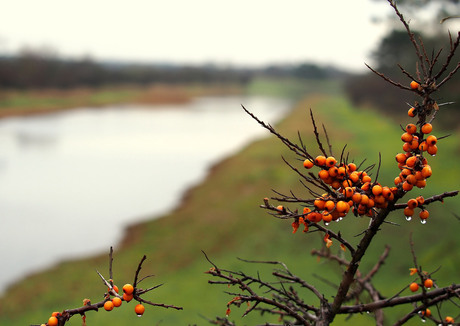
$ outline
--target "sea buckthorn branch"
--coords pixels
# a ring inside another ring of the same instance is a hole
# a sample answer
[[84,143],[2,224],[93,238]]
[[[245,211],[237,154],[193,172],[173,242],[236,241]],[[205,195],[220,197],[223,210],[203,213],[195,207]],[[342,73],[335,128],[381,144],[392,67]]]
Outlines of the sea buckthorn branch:
[[438,53],[430,58],[427,54],[422,39],[420,39],[418,43],[413,33],[404,17],[397,7],[396,2],[392,0],[388,0],[389,3],[393,8],[396,14],[400,19],[404,26],[409,36],[410,41],[413,45],[418,59],[417,67],[421,67],[423,76],[420,76],[420,73],[417,68],[417,78],[413,78],[404,68],[398,65],[401,70],[405,75],[414,80],[419,80],[419,87],[415,87],[413,88],[394,81],[385,75],[366,65],[371,71],[391,84],[402,89],[414,92],[429,99],[430,94],[436,91],[444,84],[453,77],[453,76],[460,68],[460,62],[451,70],[443,80],[437,83],[437,82],[447,70],[458,47],[460,42],[460,32],[458,32],[454,43],[451,35],[449,31],[450,50],[444,62],[438,72],[434,74],[433,71],[438,61],[442,49],[439,50]]
[[[276,284],[281,284],[280,288],[273,286],[270,282],[262,281],[260,276],[255,277],[248,275],[243,272],[238,272],[221,269],[209,259],[209,258],[204,252],[205,258],[214,266],[205,273],[222,279],[222,281],[215,281],[209,280],[208,283],[232,286],[238,286],[240,292],[236,293],[230,292],[226,292],[234,298],[227,303],[227,309],[226,316],[230,314],[232,305],[239,307],[243,303],[247,303],[248,307],[242,316],[244,316],[254,310],[279,315],[281,319],[288,316],[294,318],[296,325],[311,325],[310,321],[315,321],[318,308],[304,303],[292,285],[297,285],[309,290],[322,300],[325,300],[322,294],[314,287],[293,274],[292,274],[284,263],[272,261],[254,261],[242,260],[251,263],[258,263],[275,264],[283,266],[283,270],[276,270],[271,274],[279,280]],[[260,296],[252,289],[252,285],[256,286],[260,289],[264,289],[264,293],[270,293],[273,297]],[[259,307],[260,303],[272,308]],[[289,288],[285,288],[284,284],[291,284]],[[249,303],[253,303],[252,307]]]
[[[358,302],[361,302],[360,296],[365,289],[368,293],[373,302],[378,301],[384,298],[378,290],[372,285],[371,279],[377,272],[388,256],[390,250],[390,246],[386,246],[384,251],[377,262],[367,275],[363,277],[360,271],[357,269],[355,280],[356,284],[353,290],[349,292],[345,301],[346,302],[354,299]],[[337,262],[343,266],[348,266],[350,262],[341,257],[335,255],[331,255],[329,251],[325,252],[324,250],[319,251],[313,249],[312,254],[332,260]],[[379,309],[374,311],[376,323],[376,325],[383,325],[384,317],[383,310]],[[358,306],[362,306],[359,303]]]
[[[305,226],[304,232],[309,232],[309,228],[315,228],[319,231],[323,232],[327,235],[328,239],[336,239],[341,245],[343,249],[347,248],[350,252],[352,256],[356,249],[346,239],[342,237],[340,231],[337,233],[319,224],[307,219],[304,219],[305,213],[300,214],[296,212],[289,211],[285,206],[280,205],[276,207],[270,204],[268,198],[264,198],[264,204],[259,206],[259,207],[276,212],[276,213],[270,214],[279,219],[294,219],[293,226],[293,233],[295,233],[302,222]],[[310,202],[313,200],[307,200],[304,202]]]
[[446,300],[450,298],[458,298],[460,294],[460,284],[453,284],[446,287],[436,289],[429,292],[406,296],[393,298],[392,300],[384,299],[366,304],[349,306],[343,305],[339,310],[338,314],[344,314],[364,312],[371,312],[380,309],[411,303],[417,303],[425,299],[432,300],[427,302],[430,306],[435,304]]
[[[106,311],[110,311],[117,307],[121,306],[123,302],[129,302],[133,299],[139,303],[134,309],[135,313],[140,316],[145,312],[145,307],[141,304],[144,303],[154,306],[158,306],[166,308],[173,308],[181,311],[184,308],[171,305],[159,304],[148,301],[140,296],[155,289],[162,285],[162,284],[151,287],[147,289],[141,289],[137,287],[138,283],[138,278],[142,265],[146,259],[145,254],[139,264],[135,273],[135,278],[134,287],[130,284],[125,284],[123,287],[123,295],[120,295],[118,287],[114,285],[113,276],[113,249],[111,246],[109,256],[109,273],[110,279],[108,280],[98,271],[96,271],[103,283],[107,288],[107,292],[104,293],[103,300],[93,304],[89,299],[83,299],[83,306],[71,309],[66,309],[61,312],[54,312],[48,320],[48,322],[38,325],[30,325],[33,326],[64,326],[70,319],[73,315],[81,315],[84,326],[86,325],[86,312],[91,311],[99,311],[100,308],[104,308]],[[142,280],[151,276],[151,275],[143,278]]]
[[[458,190],[454,191],[450,191],[442,193],[443,194],[434,195],[428,198],[424,199],[424,204],[422,205],[428,205],[434,202],[439,201],[442,203],[444,202],[444,198],[457,196],[459,192]],[[394,210],[403,209],[408,206],[404,203],[394,204]]]
[[[282,205],[272,206],[266,197],[262,208],[269,210],[271,214],[281,219],[292,219],[293,234],[298,230],[300,224],[304,224],[306,234],[310,229],[324,233],[323,240],[327,249],[317,253],[346,267],[331,304],[326,298],[320,299],[319,306],[310,311],[315,314],[312,319],[316,325],[329,325],[337,314],[371,311],[375,312],[377,325],[383,325],[383,308],[408,303],[412,303],[423,307],[432,305],[442,296],[442,301],[459,296],[457,284],[441,289],[426,291],[435,285],[429,276],[416,267],[420,279],[423,284],[422,293],[400,298],[401,292],[386,300],[370,283],[388,254],[384,253],[372,270],[363,278],[358,268],[370,245],[383,223],[392,223],[386,220],[392,211],[403,209],[407,220],[411,219],[415,208],[421,208],[420,217],[421,223],[426,223],[429,214],[425,207],[433,202],[457,195],[459,191],[451,191],[425,199],[421,196],[409,199],[406,203],[397,203],[415,187],[425,188],[432,171],[427,159],[429,155],[434,156],[438,152],[437,144],[443,137],[438,138],[432,134],[432,125],[440,106],[431,96],[460,69],[460,63],[448,73],[440,83],[436,84],[448,68],[460,42],[460,32],[455,43],[449,33],[451,47],[446,60],[438,72],[434,72],[440,57],[441,50],[429,57],[422,39],[416,40],[406,21],[393,0],[388,0],[405,27],[418,58],[415,77],[400,65],[403,75],[412,79],[410,86],[401,84],[368,66],[370,70],[394,86],[410,91],[423,99],[412,104],[407,114],[411,117],[417,117],[417,121],[406,126],[401,137],[403,153],[396,154],[396,159],[400,172],[392,187],[381,185],[378,181],[381,164],[381,153],[374,181],[369,172],[374,168],[375,164],[363,169],[355,164],[350,162],[344,146],[338,162],[332,155],[332,147],[324,125],[323,129],[329,146],[329,157],[321,141],[317,125],[311,109],[310,114],[317,147],[321,154],[315,157],[307,149],[298,131],[300,145],[295,144],[243,107],[246,112],[262,126],[278,137],[288,148],[303,160],[303,166],[308,170],[315,168],[319,169],[317,175],[312,172],[303,173],[283,157],[283,161],[296,173],[301,177],[300,181],[314,198],[303,199],[297,196],[291,191],[288,196],[275,191],[280,197],[271,199],[290,204],[297,203],[303,206],[303,212]],[[359,217],[369,217],[369,226],[358,235],[360,239],[354,248],[339,233],[332,232],[328,227],[330,221],[340,221],[350,212]],[[331,254],[329,248],[333,243],[332,239],[340,241],[342,249],[349,247],[350,260]],[[261,279],[238,279],[241,290],[245,287],[241,284],[264,283]],[[372,303],[362,303],[359,296],[365,289],[371,295]],[[274,290],[273,295],[280,303],[290,299],[296,302],[295,295],[288,296],[281,300],[276,297],[281,293]],[[243,296],[238,296],[227,305],[241,304]],[[288,309],[279,314],[282,320],[286,320],[290,317]],[[346,302],[354,298],[359,302],[352,306],[344,306]],[[220,271],[213,269],[214,276],[222,277]],[[275,313],[276,307],[262,311]],[[361,286],[356,289],[352,288],[353,283]],[[231,275],[242,275],[233,272],[227,271]],[[270,305],[269,301],[263,302]]]

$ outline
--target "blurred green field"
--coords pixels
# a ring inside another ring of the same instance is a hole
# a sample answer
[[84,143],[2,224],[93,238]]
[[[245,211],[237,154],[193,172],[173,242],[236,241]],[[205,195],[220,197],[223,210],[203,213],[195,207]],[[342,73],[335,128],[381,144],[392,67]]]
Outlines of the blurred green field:
[[[143,287],[163,283],[162,287],[150,293],[146,298],[151,301],[182,306],[184,311],[148,307],[144,316],[140,320],[133,312],[134,303],[125,303],[113,312],[89,312],[86,317],[89,325],[208,325],[207,319],[225,315],[226,304],[231,298],[224,291],[233,291],[225,286],[208,285],[209,276],[203,273],[211,267],[202,254],[201,249],[221,268],[234,269],[270,277],[271,266],[240,262],[237,257],[254,260],[277,260],[285,262],[293,273],[316,285],[319,290],[329,296],[335,294],[335,289],[319,280],[317,275],[336,283],[340,280],[342,271],[334,264],[311,257],[310,251],[323,245],[319,233],[293,233],[289,222],[276,219],[259,208],[263,198],[274,195],[271,188],[286,193],[291,190],[300,196],[305,194],[297,176],[282,162],[281,155],[294,164],[302,165],[275,137],[270,136],[248,146],[236,155],[225,160],[213,167],[205,181],[188,192],[180,206],[162,218],[131,226],[121,244],[115,244],[114,279],[119,286],[132,281],[139,261],[145,253],[147,260],[142,270],[142,275],[155,274],[154,278],[144,281]],[[276,128],[286,136],[296,140],[298,129],[313,156],[319,153],[314,142],[309,113],[311,107],[319,125],[325,123],[337,157],[345,145],[356,163],[366,158],[368,164],[377,163],[379,152],[383,155],[379,182],[392,186],[394,178],[399,172],[393,155],[401,151],[401,128],[391,118],[371,109],[353,108],[343,95],[302,93],[300,89],[291,93],[298,101],[290,114]],[[426,225],[422,225],[416,218],[407,223],[401,211],[392,215],[391,220],[401,226],[385,225],[376,237],[360,267],[363,273],[371,268],[388,243],[391,247],[390,256],[374,279],[376,287],[386,296],[390,296],[402,289],[414,279],[408,274],[412,263],[409,245],[409,236],[412,232],[419,263],[429,272],[441,267],[434,277],[439,286],[445,286],[458,281],[460,266],[459,238],[460,222],[452,213],[459,213],[460,198],[448,198],[444,204],[436,203],[429,207],[431,215]],[[84,297],[96,302],[101,299],[105,289],[95,269],[108,276],[108,247],[107,254],[76,261],[64,262],[45,272],[34,275],[12,287],[0,301],[0,324],[15,326],[45,322],[51,312],[81,306]],[[458,133],[439,142],[438,156],[428,159],[434,173],[425,189],[416,192],[428,197],[445,191],[459,189],[460,175],[457,162],[460,158],[460,137]],[[353,243],[358,241],[357,235],[368,226],[367,218],[356,218],[350,214],[342,222],[330,224],[335,231],[339,231]],[[276,322],[276,318],[261,317],[255,313],[241,319],[245,307],[232,309],[230,319],[241,325],[253,325],[268,322]],[[371,314],[354,315],[349,321],[354,325],[374,325]],[[387,325],[409,310],[409,306],[386,310]],[[273,84],[261,80],[252,91],[263,89],[269,93]],[[67,325],[81,325],[81,319],[75,315]],[[339,316],[333,325],[341,325],[347,316]],[[408,325],[420,325],[420,319],[414,318]],[[333,252],[341,253],[339,246],[334,243]],[[437,130],[435,125],[434,134],[441,136],[443,132]],[[448,307],[451,314],[456,315],[453,307]],[[255,121],[254,128],[261,128]]]

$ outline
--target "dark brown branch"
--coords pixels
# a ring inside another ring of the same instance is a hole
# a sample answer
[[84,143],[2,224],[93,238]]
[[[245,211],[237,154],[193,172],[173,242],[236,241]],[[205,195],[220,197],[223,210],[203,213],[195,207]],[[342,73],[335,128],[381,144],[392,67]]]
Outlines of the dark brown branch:
[[[458,190],[454,191],[445,192],[441,194],[432,196],[433,197],[426,198],[424,202],[424,206],[432,203],[438,201],[443,202],[445,198],[457,196],[459,192]],[[394,210],[403,209],[408,205],[405,203],[401,203],[399,204],[395,204],[393,208]]]
[[460,32],[458,32],[456,40],[453,44],[452,42],[452,38],[450,32],[449,33],[449,37],[451,46],[450,49],[449,53],[444,64],[441,68],[439,72],[434,76],[435,80],[439,79],[441,76],[447,69],[458,47],[460,43]]
[[312,110],[310,108],[310,115],[313,126],[313,129],[316,140],[318,147],[323,154],[323,155],[327,157],[328,156],[324,148],[320,139],[320,136],[317,130],[316,123],[313,114]]
[[243,110],[255,120],[263,127],[280,139],[289,149],[298,155],[305,158],[313,158],[306,150],[298,145],[293,143],[287,138],[278,133],[271,125],[267,124],[258,118],[252,113],[248,110],[242,105]]
[[337,314],[345,314],[372,311],[379,309],[405,304],[419,302],[426,299],[431,300],[438,300],[442,297],[441,301],[453,297],[457,297],[460,293],[460,284],[454,284],[447,287],[435,289],[431,291],[403,297],[397,297],[390,300],[385,299],[370,303],[366,304],[362,304],[350,306],[343,306],[338,310]]

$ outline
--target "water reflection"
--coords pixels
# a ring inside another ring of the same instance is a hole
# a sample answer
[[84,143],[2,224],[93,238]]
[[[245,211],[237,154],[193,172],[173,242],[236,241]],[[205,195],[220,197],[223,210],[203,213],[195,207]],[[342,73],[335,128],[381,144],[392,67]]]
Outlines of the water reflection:
[[9,262],[10,269],[1,271],[0,280],[0,291],[4,290],[5,284],[33,270],[47,266],[63,257],[74,257],[98,251],[104,252],[119,240],[125,225],[166,212],[176,206],[184,190],[203,179],[210,165],[239,149],[253,139],[267,133],[241,110],[242,103],[269,123],[275,123],[291,105],[286,100],[255,97],[245,98],[203,98],[186,105],[172,105],[153,108],[124,106],[99,109],[82,109],[36,117],[0,119],[0,218],[3,234],[0,238],[0,260]]

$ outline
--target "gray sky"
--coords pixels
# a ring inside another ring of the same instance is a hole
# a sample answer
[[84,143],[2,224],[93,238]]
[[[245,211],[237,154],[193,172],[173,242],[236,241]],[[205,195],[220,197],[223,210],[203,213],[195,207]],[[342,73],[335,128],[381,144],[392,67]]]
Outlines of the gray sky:
[[322,64],[333,64],[349,70],[365,71],[364,62],[371,63],[370,53],[386,30],[383,24],[373,24],[370,19],[376,15],[384,16],[391,11],[385,2],[376,3],[370,0],[286,0],[282,1],[260,0],[234,0],[230,1],[208,0],[135,0],[127,1],[105,0],[0,0],[0,53],[14,53],[24,46],[53,48],[62,57],[90,55],[93,59],[157,61],[179,63],[211,63],[241,65],[263,65],[271,63],[293,63],[312,61]]

